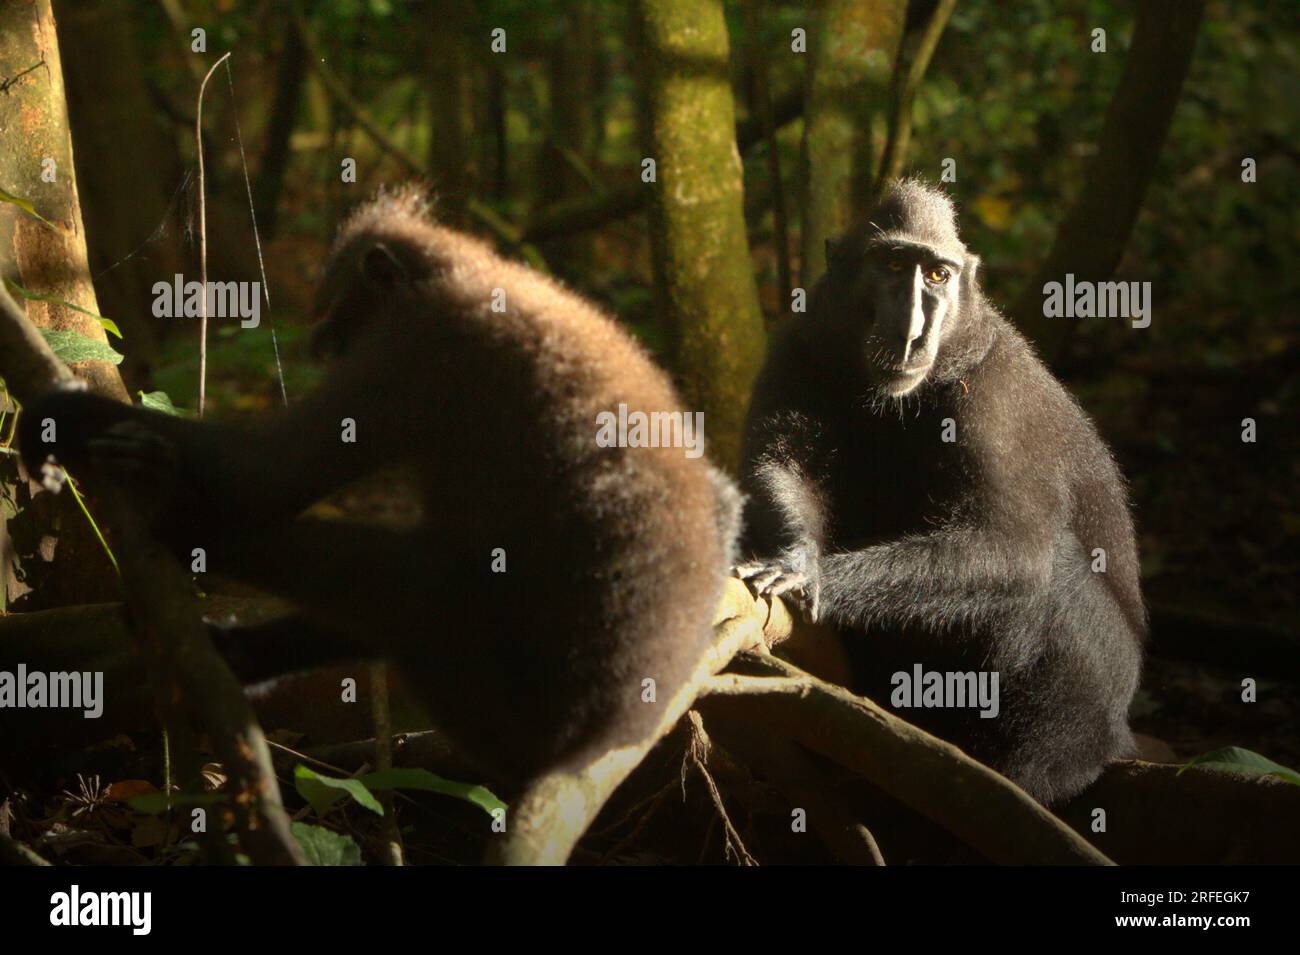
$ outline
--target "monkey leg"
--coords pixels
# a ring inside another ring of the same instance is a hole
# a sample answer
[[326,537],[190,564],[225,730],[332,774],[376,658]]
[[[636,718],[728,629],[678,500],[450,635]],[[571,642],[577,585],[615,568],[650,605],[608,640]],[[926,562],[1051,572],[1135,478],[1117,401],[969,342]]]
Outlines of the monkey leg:
[[294,613],[273,620],[251,625],[229,624],[209,620],[208,624],[214,646],[226,661],[240,681],[245,684],[259,683],[286,674],[316,669],[373,655],[373,649],[344,630],[331,628],[304,614]]
[[[217,543],[209,558],[209,570],[245,582],[297,603],[316,623],[316,629],[331,634],[324,642],[345,655],[351,646],[365,650],[361,655],[378,656],[401,648],[412,621],[428,618],[430,603],[454,599],[467,582],[450,545],[437,545],[429,533],[388,529],[337,521],[301,519],[269,527],[257,534]],[[349,644],[345,633],[365,633],[365,644],[359,636]]]

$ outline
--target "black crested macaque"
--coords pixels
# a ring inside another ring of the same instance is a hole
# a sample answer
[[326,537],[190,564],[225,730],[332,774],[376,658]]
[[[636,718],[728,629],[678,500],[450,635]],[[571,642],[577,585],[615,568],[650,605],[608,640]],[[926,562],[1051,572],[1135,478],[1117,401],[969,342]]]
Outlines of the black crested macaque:
[[[111,481],[147,509],[158,535],[189,563],[192,548],[206,549],[209,572],[243,580],[297,602],[301,615],[223,640],[240,677],[249,682],[349,659],[388,656],[422,697],[438,725],[487,770],[519,782],[644,736],[658,721],[662,705],[686,679],[712,637],[711,620],[732,558],[741,502],[737,493],[704,459],[677,447],[601,447],[596,441],[599,413],[685,411],[668,380],[631,336],[589,302],[526,266],[502,259],[483,242],[435,224],[416,191],[385,193],[352,215],[336,242],[317,298],[320,345],[340,356],[322,386],[299,404],[244,427],[190,421],[131,408],[81,393],[55,392],[25,411],[22,443],[30,471],[52,455],[85,483]],[[400,464],[415,471],[424,521],[410,533],[299,516],[304,508],[349,480]],[[57,441],[41,443],[44,420],[54,419]],[[646,679],[655,680],[657,703],[642,701]]]
[[[793,595],[811,617],[832,624],[841,634],[858,690],[1000,771],[1044,803],[1065,799],[1091,784],[1107,761],[1132,750],[1127,711],[1138,683],[1147,628],[1134,535],[1122,476],[1090,420],[1014,329],[984,297],[977,282],[978,260],[959,239],[953,205],[943,193],[916,181],[901,181],[888,188],[867,223],[828,247],[828,272],[811,293],[808,316],[794,318],[773,343],[754,392],[747,425],[744,488],[749,495],[741,574],[761,593]],[[893,708],[894,673],[914,676],[917,663],[927,672],[998,672],[1001,708],[995,718],[981,718],[977,707]]]

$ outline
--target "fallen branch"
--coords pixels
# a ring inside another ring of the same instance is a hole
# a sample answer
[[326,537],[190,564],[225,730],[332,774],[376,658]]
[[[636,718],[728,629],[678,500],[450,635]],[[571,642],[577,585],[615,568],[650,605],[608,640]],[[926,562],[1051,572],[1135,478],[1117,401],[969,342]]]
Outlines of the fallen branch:
[[[23,613],[0,614],[0,669],[12,672],[22,663],[32,672],[86,672],[103,674],[102,716],[87,720],[80,709],[61,707],[23,709],[21,732],[0,734],[0,759],[12,760],[2,765],[11,767],[25,756],[47,760],[52,747],[66,752],[120,734],[128,734],[155,727],[157,719],[149,665],[134,647],[126,610],[122,602],[77,605]],[[205,618],[235,615],[245,624],[265,621],[286,612],[283,602],[268,599],[209,596],[199,601],[199,613]]]
[[44,867],[52,865],[32,849],[3,832],[0,832],[0,865],[13,866],[27,866]]
[[727,810],[722,794],[710,768],[713,745],[704,727],[702,718],[698,712],[691,710],[686,716],[689,740],[682,772],[684,783],[688,766],[702,780],[715,812],[715,819],[723,826],[724,850],[724,859],[733,859],[741,866],[757,866],[758,862],[747,849]]
[[[705,715],[717,709],[796,741],[831,758],[932,819],[995,863],[1108,864],[1108,859],[1011,782],[942,741],[865,700],[808,675],[766,653],[769,647],[788,636],[793,624],[782,602],[755,599],[740,581],[731,580],[717,616],[717,639],[691,679],[667,704],[656,731],[640,743],[603,754],[579,770],[551,773],[532,784],[515,804],[504,837],[489,850],[488,861],[505,864],[562,864],[611,794],[652,748],[696,702]],[[774,678],[719,673],[737,654],[752,650],[746,660],[778,676]]]
[[783,794],[791,806],[805,810],[808,826],[831,853],[843,863],[852,865],[883,866],[885,861],[873,834],[836,790],[836,783],[798,745],[776,734],[748,732],[749,726],[736,720],[724,721],[715,715],[710,725],[723,724],[716,734],[728,748],[768,779],[771,786]]
[[495,864],[562,864],[616,788],[691,707],[700,688],[742,650],[768,647],[788,635],[793,623],[782,602],[754,598],[742,581],[730,579],[715,618],[715,641],[687,682],[665,704],[655,731],[637,744],[604,753],[578,769],[550,773],[533,782],[512,807],[506,830],[490,848],[486,860]]
[[[720,744],[763,772],[790,803],[807,809],[810,828],[840,860],[870,865],[878,852],[862,821],[826,787],[824,774],[789,739],[828,756],[924,811],[907,793],[907,781],[875,780],[870,763],[888,765],[890,774],[940,778],[927,798],[940,801],[957,798],[946,791],[969,790],[957,801],[926,813],[948,828],[942,819],[971,814],[967,824],[988,834],[966,839],[990,857],[1005,858],[989,841],[1017,839],[1023,813],[1042,814],[995,776],[994,807],[969,806],[984,799],[991,772],[975,764],[976,780],[949,769],[967,758],[885,713],[882,720],[867,702],[804,676],[784,661],[762,656],[741,661],[774,677],[723,676],[720,681],[749,680],[758,694],[748,702],[717,692],[699,704]],[[1300,857],[1300,788],[1278,780],[1192,770],[1178,777],[1176,767],[1125,760],[1111,767],[1093,787],[1061,809],[1057,815],[1121,864],[1288,863]],[[21,734],[5,734],[6,747],[55,740],[64,747],[149,723],[152,711],[147,668],[141,656],[131,650],[122,605],[100,604],[0,617],[0,670],[21,661],[38,670],[97,670],[105,672],[105,717],[92,722],[69,710],[27,710]],[[757,633],[765,627],[764,645],[782,640],[790,624],[781,606],[773,613],[736,583],[729,585],[720,614],[719,638],[700,672],[710,677],[742,649],[758,649]],[[394,765],[431,768],[450,779],[478,776],[439,732],[429,731],[394,736]],[[566,856],[555,840],[575,840],[622,778],[611,777],[591,784],[578,815],[566,821],[562,832],[535,836],[531,844],[538,856],[555,863]],[[373,739],[310,749],[310,756],[350,770],[372,759]],[[271,609],[249,601],[226,601],[220,609],[264,614]],[[1094,809],[1107,810],[1107,832],[1091,832]],[[527,818],[522,800],[515,805],[512,826]],[[511,850],[516,861],[529,861],[527,844]],[[562,781],[553,781],[553,792],[563,793]]]
[[[175,731],[190,720],[207,731],[227,776],[227,792],[242,847],[255,864],[302,864],[306,861],[290,831],[266,742],[240,684],[211,644],[189,578],[169,552],[152,538],[134,508],[111,492],[101,497],[116,533],[126,606],[141,655],[157,681],[156,701],[164,725]],[[185,752],[178,755],[197,762],[197,753]],[[186,778],[197,779],[197,766]]]
[[706,716],[715,708],[764,732],[775,732],[837,762],[931,819],[993,862],[1003,864],[1111,864],[1109,859],[1011,782],[953,746],[896,717],[870,701],[819,680],[772,656],[749,660],[775,676],[720,675],[707,680],[699,707]]

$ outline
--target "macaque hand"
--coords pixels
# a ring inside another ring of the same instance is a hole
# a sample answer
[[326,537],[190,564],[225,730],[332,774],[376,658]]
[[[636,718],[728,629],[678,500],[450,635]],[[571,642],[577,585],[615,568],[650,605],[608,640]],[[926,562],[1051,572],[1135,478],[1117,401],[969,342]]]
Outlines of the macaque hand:
[[820,573],[816,557],[806,547],[793,547],[770,559],[758,559],[737,565],[734,569],[735,575],[745,581],[757,596],[769,598],[782,597],[788,600],[791,596],[810,622],[818,622],[820,606]]

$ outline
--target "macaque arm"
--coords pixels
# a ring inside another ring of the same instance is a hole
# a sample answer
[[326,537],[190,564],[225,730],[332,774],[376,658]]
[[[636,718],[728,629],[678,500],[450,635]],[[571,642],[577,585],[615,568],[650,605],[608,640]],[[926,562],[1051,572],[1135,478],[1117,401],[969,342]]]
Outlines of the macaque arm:
[[323,495],[368,471],[400,459],[410,449],[426,446],[429,415],[412,406],[409,388],[394,388],[392,399],[375,383],[407,381],[412,348],[402,348],[390,338],[375,337],[357,347],[310,397],[282,412],[269,414],[257,424],[245,426],[197,421],[126,406],[85,392],[53,392],[24,410],[20,438],[29,471],[36,473],[48,453],[76,477],[86,479],[93,494],[99,481],[110,482],[138,499],[155,514],[159,531],[172,539],[237,527],[245,530],[292,518]]

